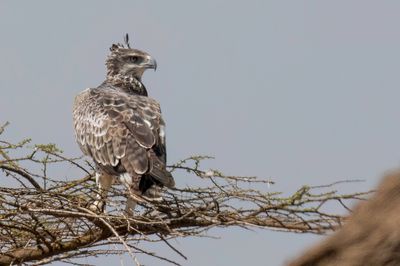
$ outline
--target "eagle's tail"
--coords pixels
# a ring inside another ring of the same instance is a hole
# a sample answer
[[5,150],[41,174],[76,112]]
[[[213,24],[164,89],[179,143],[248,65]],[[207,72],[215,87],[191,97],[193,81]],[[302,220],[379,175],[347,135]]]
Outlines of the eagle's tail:
[[152,150],[150,153],[150,166],[149,171],[147,174],[148,178],[142,178],[146,176],[141,177],[143,181],[143,179],[152,181],[153,183],[162,187],[163,186],[170,188],[172,188],[175,186],[175,182],[173,177],[170,172],[169,173],[166,169],[165,162],[163,162]]
[[139,187],[140,191],[144,194],[149,189],[156,186],[161,188],[165,186],[166,187],[170,188],[174,187],[175,183],[173,177],[168,171],[164,170],[165,171],[152,171],[148,174],[143,175],[140,181]]

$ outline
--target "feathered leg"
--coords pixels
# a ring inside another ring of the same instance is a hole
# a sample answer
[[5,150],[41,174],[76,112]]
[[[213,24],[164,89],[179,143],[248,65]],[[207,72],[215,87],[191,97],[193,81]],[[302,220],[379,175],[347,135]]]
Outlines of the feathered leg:
[[133,212],[136,206],[137,202],[129,195],[128,194],[127,199],[125,210],[125,213],[129,216],[133,216]]
[[133,181],[131,176],[127,173],[124,173],[119,176],[120,180],[121,183],[126,187],[127,195],[127,199],[126,203],[125,212],[128,216],[133,216],[133,212],[135,208],[137,203],[135,199],[132,197],[135,195],[140,195],[140,193],[137,188],[133,187],[136,185]]
[[[120,175],[120,180],[122,184],[126,187],[127,191],[127,200],[126,204],[125,213],[129,216],[133,216],[133,212],[136,206],[138,201],[143,201],[143,199],[151,201],[162,201],[161,193],[162,191],[160,186],[150,184],[150,187],[145,189],[144,194],[142,191],[144,190],[139,183],[144,182],[144,177],[138,176],[132,177],[129,173],[125,173]],[[140,178],[142,178],[141,180],[140,182]]]
[[154,201],[161,201],[163,200],[162,195],[162,187],[161,187],[157,185],[154,185],[149,188],[143,193],[144,198]]
[[108,191],[110,188],[113,182],[113,177],[108,175],[104,173],[96,173],[96,182],[98,186],[98,192],[96,196],[97,199],[90,205],[89,209],[95,212],[103,212],[105,208],[105,201],[107,197]]
[[137,204],[137,200],[141,201],[140,200],[137,196],[135,201],[135,195],[140,195],[140,197],[150,201],[161,201],[162,199],[161,195],[162,189],[158,186],[154,186],[150,188],[144,193],[143,193],[139,190],[135,189],[131,187],[127,188],[128,193],[125,211],[128,216],[133,216],[133,212]]

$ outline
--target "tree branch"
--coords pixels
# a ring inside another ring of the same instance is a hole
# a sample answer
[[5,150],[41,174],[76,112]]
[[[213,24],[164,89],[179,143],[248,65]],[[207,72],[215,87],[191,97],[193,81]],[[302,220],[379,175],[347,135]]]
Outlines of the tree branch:
[[[214,227],[239,226],[245,228],[257,227],[266,229],[293,232],[322,234],[339,226],[344,218],[340,215],[328,213],[326,205],[333,202],[339,207],[345,210],[345,202],[364,198],[368,193],[339,194],[332,189],[336,184],[319,187],[304,186],[290,196],[284,196],[280,193],[271,191],[272,181],[257,178],[226,175],[216,170],[206,170],[201,168],[201,161],[210,158],[202,156],[192,156],[170,167],[176,177],[197,179],[202,185],[198,187],[180,187],[163,192],[162,202],[148,200],[135,195],[140,203],[133,217],[125,217],[123,210],[126,198],[125,191],[120,184],[111,189],[107,203],[107,213],[95,214],[85,207],[94,200],[96,189],[91,172],[93,168],[85,166],[79,158],[70,159],[59,154],[59,150],[53,145],[36,145],[34,152],[23,144],[14,144],[0,140],[0,166],[10,184],[8,187],[0,187],[0,265],[47,263],[56,260],[68,262],[72,259],[85,256],[101,255],[110,250],[108,245],[118,243],[136,260],[135,253],[139,252],[178,265],[176,262],[159,256],[154,252],[132,247],[131,243],[150,241],[163,243],[185,258],[183,254],[170,246],[167,240],[172,238],[202,236],[204,232]],[[48,175],[52,167],[59,169],[68,165],[82,171],[83,178],[69,181],[63,181]],[[16,157],[13,152],[17,148],[26,150],[28,155]]]

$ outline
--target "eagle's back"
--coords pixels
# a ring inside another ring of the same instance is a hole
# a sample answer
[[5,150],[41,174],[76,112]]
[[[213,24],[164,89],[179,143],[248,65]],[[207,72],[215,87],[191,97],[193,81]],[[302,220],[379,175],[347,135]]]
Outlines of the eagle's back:
[[154,99],[144,96],[128,94],[111,86],[103,85],[97,88],[87,89],[76,96],[73,109],[73,116],[76,138],[79,145],[84,154],[92,157],[99,168],[111,175],[117,176],[126,173],[130,175],[134,185],[138,190],[141,179],[145,178],[152,179],[157,183],[170,187],[174,187],[174,180],[166,168],[166,157],[164,125],[159,104]]

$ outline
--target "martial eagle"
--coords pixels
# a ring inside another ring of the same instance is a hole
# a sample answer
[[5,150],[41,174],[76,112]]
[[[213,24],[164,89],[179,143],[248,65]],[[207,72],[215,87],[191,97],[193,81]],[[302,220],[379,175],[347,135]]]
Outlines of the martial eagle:
[[[119,44],[113,44],[110,49],[110,53],[106,60],[107,74],[106,80],[99,87],[86,89],[76,96],[73,108],[73,116],[76,138],[80,148],[84,154],[92,157],[96,165],[96,180],[99,190],[96,201],[90,207],[93,211],[104,210],[104,200],[113,182],[117,178],[127,187],[130,195],[155,196],[162,186],[170,188],[174,186],[174,180],[172,176],[166,169],[166,158],[165,125],[158,102],[148,96],[146,88],[140,79],[146,69],[157,69],[156,61],[147,53],[130,47],[127,34],[125,40],[125,45]],[[128,196],[126,208],[126,212],[131,215],[136,203],[134,199]]]

